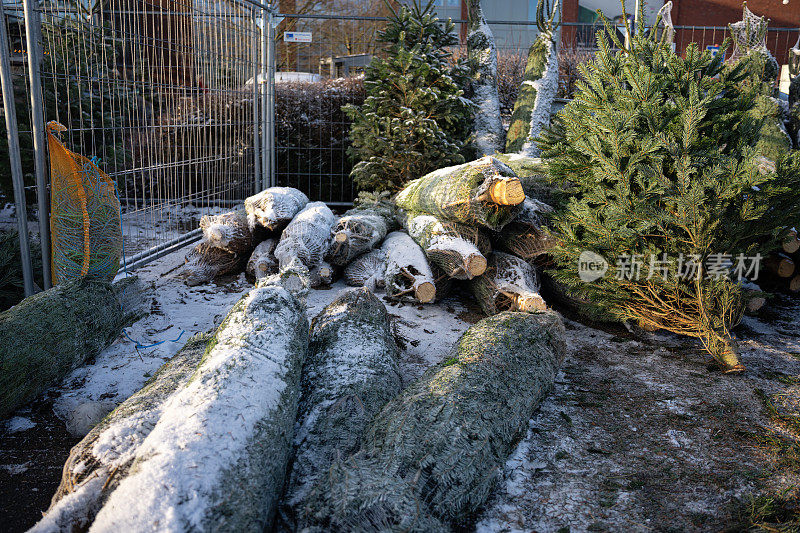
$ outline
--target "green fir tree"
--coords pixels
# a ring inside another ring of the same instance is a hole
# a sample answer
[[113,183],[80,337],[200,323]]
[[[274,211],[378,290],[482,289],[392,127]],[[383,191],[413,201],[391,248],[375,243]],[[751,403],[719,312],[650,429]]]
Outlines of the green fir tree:
[[438,168],[463,163],[471,128],[473,106],[462,94],[469,73],[463,63],[452,59],[447,47],[457,44],[453,22],[441,23],[435,16],[432,0],[422,5],[416,0],[409,6],[403,6],[393,14],[386,28],[379,36],[380,41],[387,44],[384,58],[377,57],[372,60],[365,74],[366,101],[362,106],[347,105],[344,109],[353,122],[350,134],[352,143],[347,152],[357,163],[350,175],[359,189],[378,192],[398,190],[407,182]]
[[[584,78],[573,101],[559,114],[541,142],[550,178],[568,193],[553,223],[561,241],[552,252],[559,268],[553,274],[575,294],[592,302],[604,315],[699,338],[707,350],[727,370],[742,370],[731,330],[741,318],[743,303],[742,290],[736,278],[755,264],[750,258],[773,249],[800,214],[800,156],[785,152],[774,166],[758,155],[756,148],[761,124],[751,112],[758,98],[758,88],[742,82],[748,74],[745,63],[725,69],[720,56],[715,59],[692,43],[681,58],[642,26],[626,48],[606,20],[606,31],[598,34],[599,53],[581,68]],[[597,280],[578,262],[602,264],[590,251],[608,261],[608,271]]]

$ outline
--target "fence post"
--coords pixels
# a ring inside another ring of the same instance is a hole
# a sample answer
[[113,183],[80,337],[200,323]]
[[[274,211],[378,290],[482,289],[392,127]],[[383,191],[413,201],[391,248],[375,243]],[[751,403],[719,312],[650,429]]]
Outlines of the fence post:
[[269,13],[267,62],[267,110],[268,114],[267,121],[267,127],[269,163],[267,176],[270,187],[276,186],[275,151],[275,74],[276,76],[275,30],[277,25],[275,22],[275,9],[277,9],[277,3],[273,3]]
[[2,2],[0,2],[0,82],[2,87],[3,101],[7,131],[9,153],[16,209],[16,214],[19,237],[21,261],[25,296],[30,296],[34,291],[34,285],[29,243],[26,202],[20,152],[19,146],[13,82],[10,63],[10,53],[6,18]]
[[51,244],[48,188],[46,153],[46,142],[40,64],[43,59],[43,55],[41,47],[41,23],[38,0],[23,0],[29,76],[33,139],[35,155],[35,169],[39,224],[43,270],[43,289],[51,288],[51,257],[50,248]]
[[260,71],[259,56],[259,31],[257,10],[253,9],[253,27],[252,48],[254,56],[253,81],[253,129],[254,167],[254,195],[262,190],[262,185],[263,181],[261,173],[260,136],[259,107],[258,103],[260,87],[259,78]]
[[259,85],[261,96],[261,129],[263,142],[261,153],[262,161],[261,165],[260,186],[262,190],[270,184],[269,173],[269,154],[270,148],[268,132],[268,89],[266,86],[268,75],[267,76],[268,64],[268,40],[270,32],[271,20],[270,11],[267,9],[262,9],[261,46],[261,81]]

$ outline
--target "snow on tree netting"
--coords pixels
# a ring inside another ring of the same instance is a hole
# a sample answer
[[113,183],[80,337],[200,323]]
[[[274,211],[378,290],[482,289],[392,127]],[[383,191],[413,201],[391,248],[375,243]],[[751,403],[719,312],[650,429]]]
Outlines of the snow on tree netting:
[[393,205],[388,202],[381,201],[359,205],[348,211],[340,218],[333,229],[333,239],[327,257],[332,264],[338,266],[344,266],[360,255],[367,252],[384,239],[388,233],[394,229],[395,225]]
[[275,230],[280,229],[290,221],[309,201],[308,197],[297,189],[286,187],[272,187],[245,199],[245,209],[248,215],[248,219],[251,229],[261,226],[269,230]]
[[480,159],[457,166],[439,169],[411,182],[395,198],[397,206],[409,212],[420,212],[468,225],[478,225],[499,230],[519,213],[519,205],[525,199],[519,180],[512,169],[494,157],[487,156]]
[[328,250],[331,238],[331,229],[335,221],[335,217],[330,209],[322,202],[314,202],[306,205],[292,220],[282,233],[274,254],[282,268],[287,265],[295,258],[299,259],[310,271],[319,266]]
[[534,268],[525,261],[513,255],[501,252],[495,252],[489,259],[486,271],[483,275],[471,281],[470,286],[475,297],[485,314],[491,316],[503,311],[523,311],[528,312],[545,310],[547,306],[543,298],[539,295],[540,283]]
[[322,531],[449,531],[447,524],[456,525],[482,506],[496,481],[498,472],[517,442],[525,433],[532,414],[551,389],[566,350],[564,327],[559,314],[546,313],[504,313],[482,320],[465,332],[453,348],[452,357],[432,368],[387,404],[368,426],[359,452],[348,458],[335,462],[320,479],[307,500],[306,515],[311,523],[300,525],[316,526]]
[[51,194],[52,282],[56,284],[81,277],[89,276],[112,280],[117,273],[122,252],[122,232],[120,214],[120,204],[116,194],[114,181],[90,160],[67,149],[53,133],[65,131],[66,127],[54,121],[47,123],[47,132],[51,172]]

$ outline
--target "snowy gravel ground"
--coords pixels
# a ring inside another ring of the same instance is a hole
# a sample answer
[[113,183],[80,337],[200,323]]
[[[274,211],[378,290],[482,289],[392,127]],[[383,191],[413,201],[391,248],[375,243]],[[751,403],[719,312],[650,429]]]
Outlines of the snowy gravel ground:
[[[723,375],[711,365],[694,341],[666,334],[630,333],[621,328],[596,329],[566,318],[570,354],[552,393],[530,423],[528,433],[499,474],[499,483],[484,511],[475,518],[478,532],[655,531],[718,531],[735,523],[742,501],[764,489],[778,490],[800,484],[797,471],[780,470],[775,453],[758,437],[777,434],[797,442],[797,437],[766,416],[761,395],[797,398],[800,391],[800,303],[782,300],[758,318],[748,317],[739,329],[743,361],[749,370],[741,375]],[[30,527],[47,507],[70,447],[80,439],[68,435],[63,422],[81,405],[94,405],[108,411],[132,394],[194,334],[217,326],[234,303],[252,287],[241,274],[190,289],[177,277],[188,247],[137,270],[137,275],[155,284],[153,313],[125,330],[129,336],[144,345],[166,341],[156,346],[136,349],[134,342],[122,336],[92,364],[75,371],[62,384],[0,425],[0,501],[9,502],[0,508],[0,530],[18,531]],[[476,304],[457,288],[454,295],[435,305],[411,305],[385,301],[402,351],[400,363],[404,385],[417,378],[425,369],[446,358],[458,336],[481,317]],[[309,320],[347,287],[339,281],[327,289],[311,291],[307,300]],[[797,415],[797,402],[785,401],[780,408]]]

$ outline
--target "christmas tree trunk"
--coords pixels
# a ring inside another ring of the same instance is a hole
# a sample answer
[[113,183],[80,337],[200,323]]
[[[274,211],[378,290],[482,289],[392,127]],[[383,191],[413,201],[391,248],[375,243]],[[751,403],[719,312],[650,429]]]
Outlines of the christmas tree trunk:
[[335,217],[329,208],[322,202],[314,202],[309,204],[298,213],[284,230],[274,253],[281,267],[288,265],[293,259],[297,258],[307,267],[312,270],[320,265],[328,249],[331,238],[331,230],[335,222]]
[[343,274],[346,283],[351,286],[362,287],[366,287],[373,291],[383,288],[386,269],[386,252],[382,249],[376,249],[358,257],[345,268]]
[[26,298],[13,307],[0,313],[0,419],[6,418],[18,408],[34,399],[46,389],[57,384],[74,369],[91,361],[115,340],[123,328],[150,311],[146,287],[134,276],[113,284],[104,281],[85,278],[67,282]]
[[206,215],[201,218],[200,223],[206,242],[212,246],[232,253],[247,256],[251,253],[255,245],[253,232],[249,226],[247,213],[243,210],[239,210],[216,215]]
[[471,279],[482,274],[486,269],[487,261],[485,256],[491,252],[491,246],[487,237],[480,232],[477,228],[452,222],[442,222],[434,216],[410,213],[404,216],[404,224],[409,234],[423,249],[430,262],[436,264],[447,276],[459,279]]
[[492,155],[503,150],[504,142],[504,129],[502,124],[497,84],[497,50],[492,32],[483,15],[480,0],[469,0],[469,21],[467,41],[468,62],[470,69],[470,98],[477,107],[473,122],[473,130],[474,142],[479,156]]
[[[262,531],[270,527],[276,509],[292,447],[292,436],[300,389],[300,371],[308,346],[308,325],[304,309],[295,298],[279,286],[254,289],[235,305],[214,335],[189,380],[185,380],[195,359],[163,372],[131,404],[124,405],[110,416],[111,425],[101,427],[95,444],[82,453],[102,453],[101,467],[111,471],[102,486],[90,475],[87,490],[104,492],[113,484],[113,492],[96,496],[102,503],[91,525],[91,531],[149,530],[188,531]],[[124,478],[112,469],[118,464],[126,469]],[[137,435],[137,439],[113,438],[119,434]],[[176,384],[183,385],[167,397],[168,390]]]
[[455,345],[451,358],[432,368],[386,405],[368,426],[360,451],[348,459],[335,462],[315,487],[307,501],[307,516],[324,530],[348,530],[355,525],[366,531],[415,531],[442,530],[445,524],[461,520],[478,510],[488,497],[502,466],[520,438],[524,436],[533,413],[551,389],[566,350],[564,326],[559,316],[551,312],[534,314],[506,312],[483,320],[468,329]]
[[[31,531],[39,533],[50,531],[87,531],[95,517],[107,498],[127,475],[140,445],[157,421],[166,400],[177,391],[184,387],[195,372],[213,336],[210,332],[192,337],[181,350],[159,369],[143,388],[125,401],[95,427],[72,449],[63,469],[62,478],[49,509],[42,519]],[[122,428],[131,438],[113,439],[112,435]]]
[[534,158],[528,157],[518,154],[497,154],[493,156],[511,168],[520,181],[524,192],[527,198],[534,199],[548,203],[553,203],[554,188],[552,184],[548,182],[546,166],[540,158]]
[[212,245],[206,241],[201,241],[186,255],[185,264],[181,276],[188,286],[200,285],[208,282],[219,276],[234,273],[242,267],[242,257],[238,254],[226,251]]
[[279,230],[289,223],[292,219],[309,201],[306,195],[297,189],[286,187],[272,187],[246,199],[245,206],[250,227],[254,229],[259,226],[271,231]]
[[555,29],[557,25],[554,21],[558,6],[558,0],[554,1],[552,12],[548,13],[549,1],[541,0],[537,7],[537,24],[540,33],[530,48],[523,80],[514,108],[506,140],[505,153],[518,153],[530,157],[537,157],[540,153],[536,141],[540,134],[549,124],[553,100],[557,96],[559,71]]
[[303,503],[314,482],[325,472],[334,460],[348,456],[357,451],[366,425],[390,399],[400,391],[401,385],[397,359],[398,355],[387,312],[383,304],[366,288],[348,290],[323,310],[312,322],[309,355],[304,367],[296,443],[297,449],[285,497],[286,517],[290,523],[306,522],[302,516],[291,519],[293,515],[302,515]]
[[409,212],[422,212],[434,215],[443,220],[458,222],[467,225],[479,225],[498,230],[504,226],[518,214],[525,197],[519,180],[510,168],[491,156],[488,156],[459,166],[443,168],[411,182],[399,193],[395,199],[397,206]]
[[433,274],[423,251],[408,234],[401,232],[394,232],[387,236],[382,248],[386,255],[386,267],[384,275],[384,282],[387,294],[391,298],[402,300],[418,301],[422,303],[431,303],[435,299],[436,293]]
[[246,269],[247,274],[255,279],[256,281],[278,271],[278,262],[274,255],[274,252],[278,242],[277,238],[268,238],[257,245],[253,251],[248,261]]
[[333,238],[327,258],[331,264],[342,267],[348,264],[354,259],[372,249],[383,240],[396,224],[394,218],[392,206],[387,203],[376,203],[369,205],[359,206],[346,212],[336,224],[333,230]]
[[495,252],[490,258],[486,272],[481,276],[471,281],[470,287],[483,311],[488,317],[503,311],[516,311],[529,312],[542,311],[548,308],[540,293],[540,283],[535,270],[532,266],[520,258],[501,252]]

